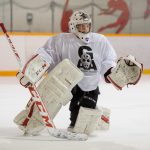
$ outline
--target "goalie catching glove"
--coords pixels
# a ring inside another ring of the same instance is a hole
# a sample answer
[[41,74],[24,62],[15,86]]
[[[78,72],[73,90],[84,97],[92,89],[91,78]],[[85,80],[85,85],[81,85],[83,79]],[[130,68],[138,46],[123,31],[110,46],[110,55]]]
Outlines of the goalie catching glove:
[[122,89],[125,85],[134,84],[132,85],[138,84],[136,83],[140,80],[143,69],[143,65],[141,63],[137,62],[134,56],[130,55],[126,57],[122,57],[118,60],[116,68],[113,68],[111,72],[107,77],[108,79],[118,90],[122,90]]

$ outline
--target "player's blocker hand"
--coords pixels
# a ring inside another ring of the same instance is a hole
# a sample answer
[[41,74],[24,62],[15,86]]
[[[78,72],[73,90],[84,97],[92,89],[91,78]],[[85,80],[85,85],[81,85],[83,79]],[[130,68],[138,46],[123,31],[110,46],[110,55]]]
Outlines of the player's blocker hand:
[[27,88],[28,87],[33,84],[36,84],[42,77],[46,72],[50,65],[49,63],[48,63],[38,55],[33,55],[35,56],[31,57],[21,70],[18,72],[16,76],[17,76],[18,80],[19,80],[21,85]]
[[110,73],[107,77],[110,82],[119,90],[123,90],[121,89],[126,85],[132,84],[133,85],[137,84],[141,77],[141,76],[143,69],[143,65],[141,63],[137,62],[134,56],[130,55],[126,57],[123,57],[119,58],[118,63],[117,61],[117,65],[116,67],[112,69],[111,74]]
[[21,71],[17,71],[19,72],[16,74],[17,79],[19,80],[20,84],[26,88],[27,88],[31,85],[32,85],[31,81],[27,78],[29,77],[26,77]]

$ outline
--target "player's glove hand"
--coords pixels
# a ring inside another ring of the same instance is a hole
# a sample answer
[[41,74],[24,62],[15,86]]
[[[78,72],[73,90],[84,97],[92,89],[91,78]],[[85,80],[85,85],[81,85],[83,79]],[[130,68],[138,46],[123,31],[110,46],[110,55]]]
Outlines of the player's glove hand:
[[143,65],[141,63],[137,62],[134,56],[130,55],[126,57],[122,57],[118,60],[116,68],[112,69],[112,73],[107,77],[108,79],[117,89],[122,90],[122,88],[126,85],[133,84],[133,85],[137,84],[141,77],[141,76],[143,69]]
[[105,82],[108,83],[112,83],[107,79],[109,78],[107,78],[109,74],[111,74],[113,67],[112,67],[108,69],[104,75]]

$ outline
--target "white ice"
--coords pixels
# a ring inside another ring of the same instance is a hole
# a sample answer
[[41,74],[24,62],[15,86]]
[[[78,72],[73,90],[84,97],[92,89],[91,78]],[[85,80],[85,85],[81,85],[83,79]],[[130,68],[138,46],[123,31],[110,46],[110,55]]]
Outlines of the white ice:
[[[142,78],[138,84],[134,86],[129,84],[129,88],[125,87],[122,91],[118,91],[111,85],[105,84],[103,81],[100,85],[101,96],[99,96],[98,105],[101,106],[111,108],[110,129],[106,131],[96,131],[90,136],[88,140],[83,142],[75,141],[63,141],[49,136],[45,130],[40,136],[36,137],[23,137],[21,132],[13,122],[14,117],[24,108],[30,97],[28,90],[20,86],[16,78],[14,77],[1,77],[0,80],[0,150],[27,150],[25,149],[34,150],[77,150],[75,149],[82,150],[150,150],[150,75],[143,75]],[[58,128],[66,128],[69,124],[69,114],[68,105],[62,108],[62,109],[56,117],[54,121]]]

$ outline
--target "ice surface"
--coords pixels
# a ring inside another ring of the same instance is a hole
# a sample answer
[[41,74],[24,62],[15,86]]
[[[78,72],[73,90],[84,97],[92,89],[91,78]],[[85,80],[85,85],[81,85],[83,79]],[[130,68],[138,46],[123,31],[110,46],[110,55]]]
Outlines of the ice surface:
[[[142,79],[137,85],[133,86],[125,87],[122,91],[118,91],[111,85],[106,84],[103,82],[99,85],[100,87],[101,95],[99,96],[98,105],[100,106],[107,107],[111,109],[110,125],[110,129],[107,131],[96,131],[91,135],[87,141],[68,141],[55,138],[49,136],[45,129],[40,136],[34,137],[26,137],[22,136],[22,133],[13,122],[14,117],[24,108],[30,97],[28,90],[24,88],[19,85],[17,79],[14,77],[1,77],[0,80],[0,150],[27,150],[25,149],[34,150],[32,149],[39,150],[77,150],[75,149],[82,150],[150,150],[150,75],[143,75]],[[54,121],[58,128],[67,128],[69,124],[69,113],[68,106],[63,107],[56,117]]]

